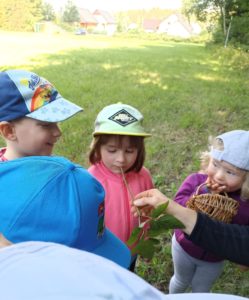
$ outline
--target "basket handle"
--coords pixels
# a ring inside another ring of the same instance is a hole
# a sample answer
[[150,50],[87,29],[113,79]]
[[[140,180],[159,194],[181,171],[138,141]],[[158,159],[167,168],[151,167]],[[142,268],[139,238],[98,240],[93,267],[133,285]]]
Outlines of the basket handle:
[[[195,194],[196,195],[198,195],[201,188],[206,185],[206,182],[205,182],[201,184],[197,187]],[[228,194],[225,192],[221,192],[227,197],[228,197]],[[221,194],[219,193],[214,193],[217,194]]]

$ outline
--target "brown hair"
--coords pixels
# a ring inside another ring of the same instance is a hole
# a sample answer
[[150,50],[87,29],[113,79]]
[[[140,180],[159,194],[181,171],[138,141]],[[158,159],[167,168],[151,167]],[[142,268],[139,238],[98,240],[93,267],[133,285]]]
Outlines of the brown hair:
[[101,146],[106,144],[108,141],[110,137],[115,137],[117,140],[119,144],[121,144],[124,137],[129,137],[130,145],[138,150],[138,152],[136,160],[132,167],[128,170],[125,172],[128,172],[134,170],[135,172],[139,172],[143,166],[145,158],[145,154],[144,137],[138,136],[117,135],[113,135],[103,134],[102,135],[98,135],[94,137],[90,146],[89,159],[90,164],[95,164],[101,161],[101,157],[100,150]]

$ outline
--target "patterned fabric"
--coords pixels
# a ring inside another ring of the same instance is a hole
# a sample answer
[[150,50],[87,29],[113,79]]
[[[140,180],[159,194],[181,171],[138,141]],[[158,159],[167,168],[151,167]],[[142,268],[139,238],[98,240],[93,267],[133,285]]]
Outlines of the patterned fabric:
[[34,73],[22,70],[7,70],[9,71],[0,72],[0,121],[8,121],[20,118],[25,116],[42,121],[51,122],[59,122],[68,119],[78,112],[83,110],[82,108],[63,98],[56,89],[50,82]]

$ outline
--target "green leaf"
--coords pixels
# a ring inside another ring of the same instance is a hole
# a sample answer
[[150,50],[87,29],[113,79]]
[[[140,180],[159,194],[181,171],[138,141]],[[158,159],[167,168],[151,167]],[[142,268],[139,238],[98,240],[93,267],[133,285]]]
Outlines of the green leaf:
[[137,227],[135,228],[134,228],[127,242],[126,243],[128,247],[132,247],[132,245],[134,245],[139,239],[142,234],[143,230],[142,228]]
[[145,258],[149,259],[153,259],[152,258],[155,252],[156,248],[156,247],[159,243],[159,240],[155,239],[149,239],[145,240],[140,240],[138,244],[132,250],[132,254],[138,254]]
[[168,201],[167,203],[164,203],[160,205],[156,208],[152,210],[151,215],[152,218],[156,218],[162,214],[165,213],[166,209],[168,205]]
[[167,230],[171,229],[180,228],[184,228],[184,225],[174,217],[169,215],[163,215],[163,216],[156,220],[152,220],[150,224],[150,227],[147,235],[150,237],[154,237],[166,232]]

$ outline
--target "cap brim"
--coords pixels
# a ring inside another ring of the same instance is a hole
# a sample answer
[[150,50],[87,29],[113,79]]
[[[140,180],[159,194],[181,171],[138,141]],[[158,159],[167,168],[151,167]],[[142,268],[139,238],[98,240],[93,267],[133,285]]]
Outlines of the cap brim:
[[140,133],[124,132],[116,132],[118,131],[113,132],[107,131],[109,132],[101,132],[97,131],[99,132],[94,132],[93,135],[94,136],[106,134],[107,135],[119,135],[134,136],[146,137],[150,137],[153,135],[146,133]]
[[60,122],[65,120],[73,116],[79,112],[84,110],[83,109],[83,108],[61,97],[59,97],[53,101],[26,115],[26,117],[27,117],[47,122]]
[[92,251],[91,252],[104,257],[110,260],[111,260],[125,268],[129,268],[131,261],[131,253],[128,247],[119,239],[112,233],[107,229],[105,229],[105,231],[101,245],[100,245]]

